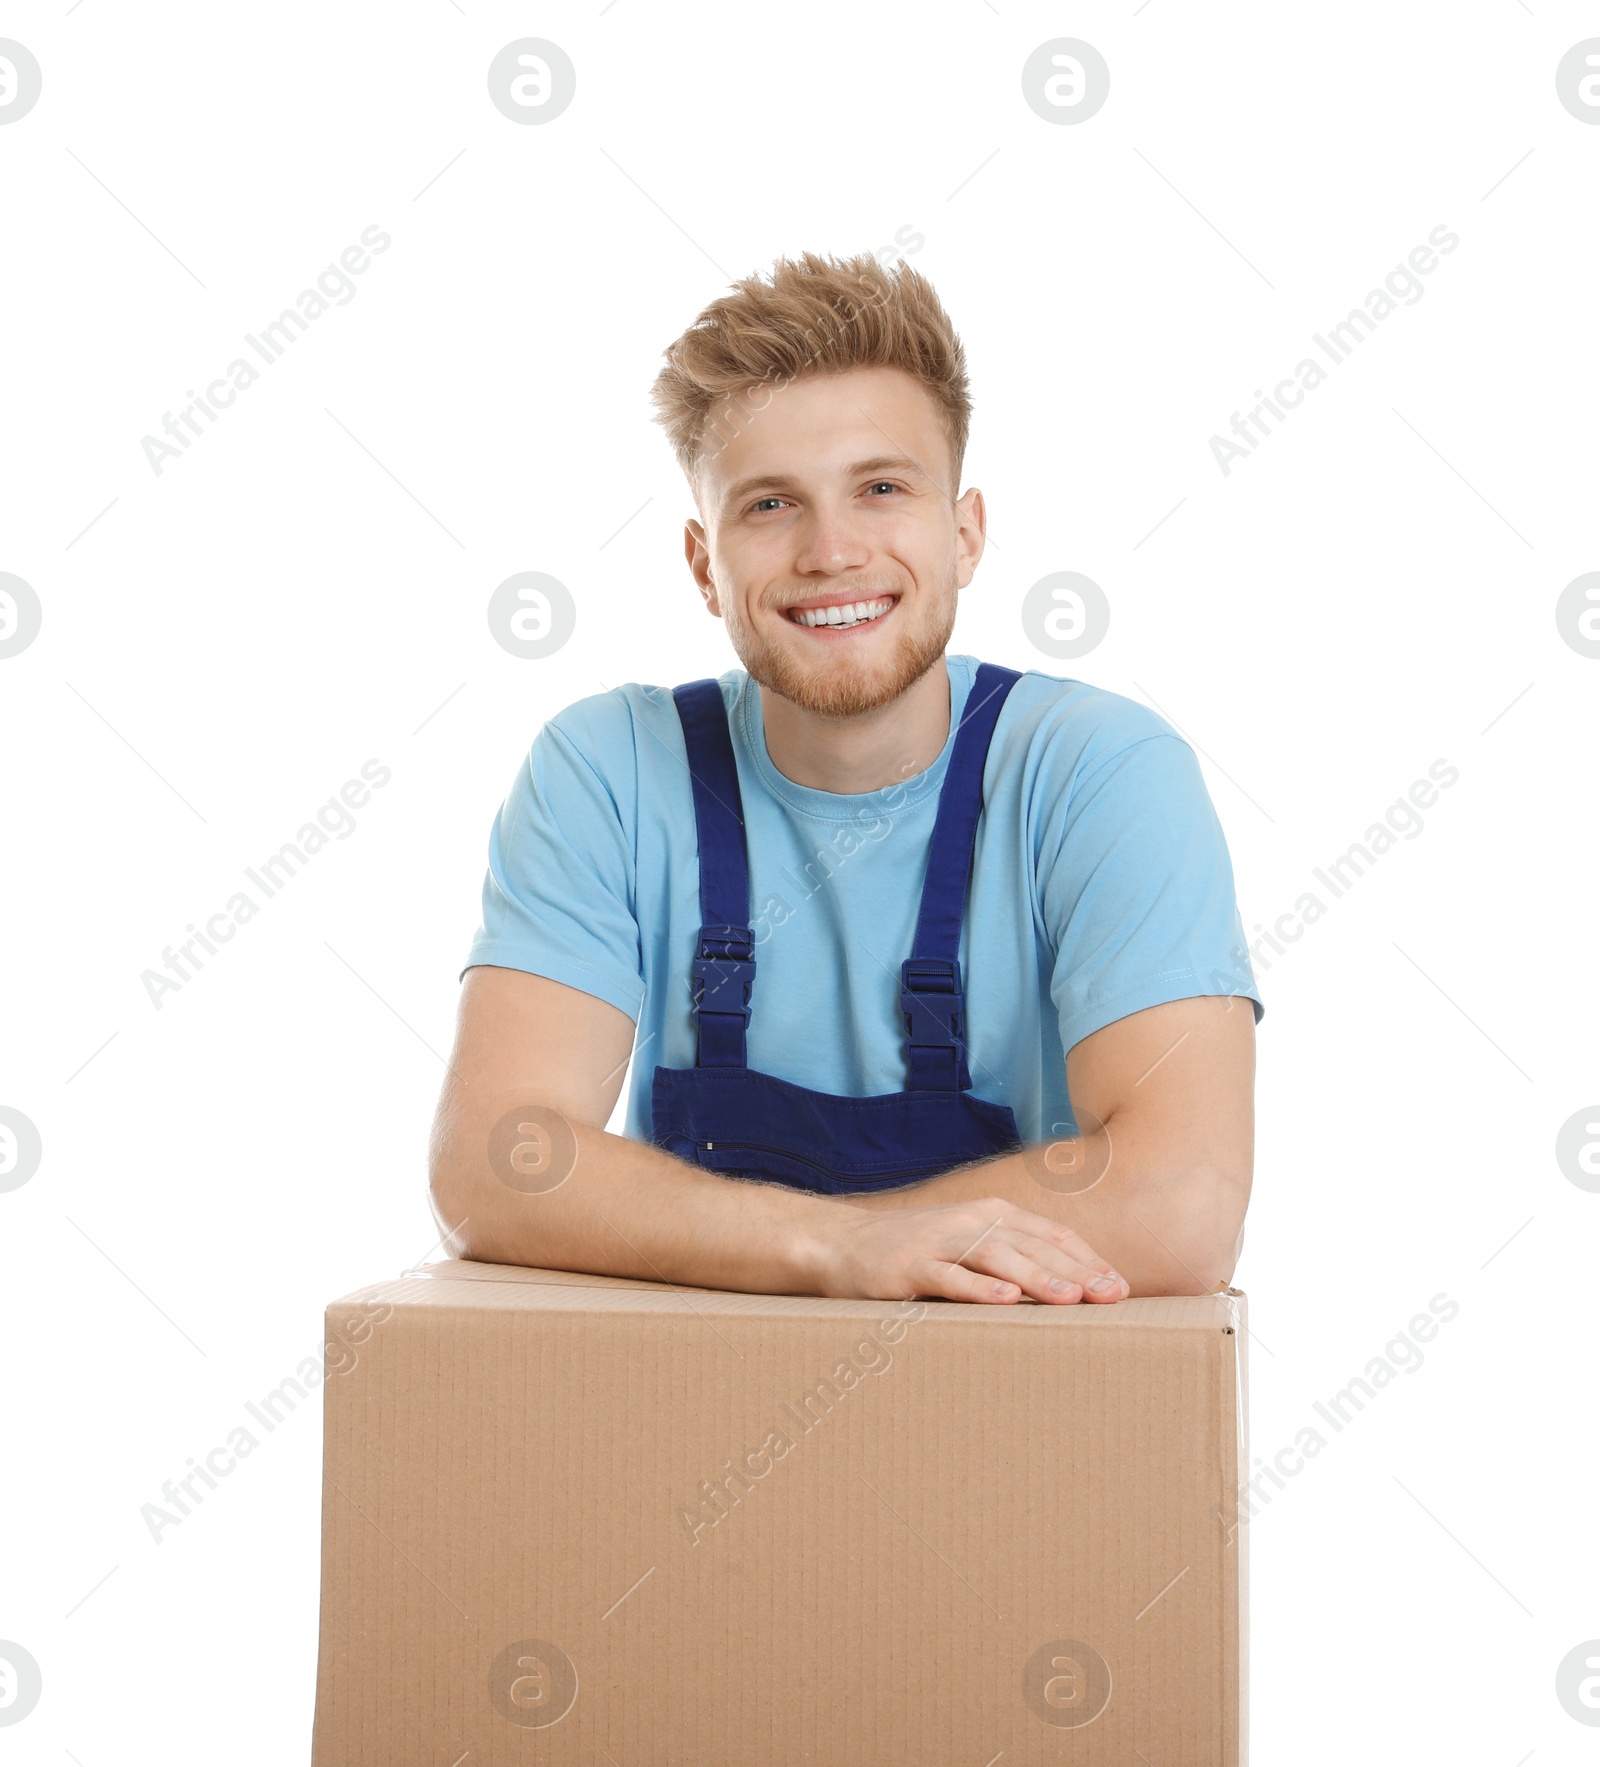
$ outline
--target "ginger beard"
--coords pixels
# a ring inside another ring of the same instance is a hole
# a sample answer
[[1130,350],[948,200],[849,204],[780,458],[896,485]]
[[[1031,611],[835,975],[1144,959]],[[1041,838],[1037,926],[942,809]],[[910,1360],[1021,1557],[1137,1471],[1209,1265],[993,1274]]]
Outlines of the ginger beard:
[[[733,597],[723,607],[730,642],[747,673],[762,687],[821,717],[848,718],[871,712],[899,697],[944,656],[955,626],[957,594],[953,573],[945,592],[861,587],[858,600],[871,600],[876,595],[899,594],[881,633],[862,634],[863,643],[838,645],[839,656],[807,659],[806,648],[822,649],[832,641],[812,639],[783,611],[791,602],[773,604],[759,622],[747,622]],[[793,630],[767,636],[773,621]],[[875,653],[871,662],[850,653],[870,648]],[[793,601],[808,599],[802,592]]]

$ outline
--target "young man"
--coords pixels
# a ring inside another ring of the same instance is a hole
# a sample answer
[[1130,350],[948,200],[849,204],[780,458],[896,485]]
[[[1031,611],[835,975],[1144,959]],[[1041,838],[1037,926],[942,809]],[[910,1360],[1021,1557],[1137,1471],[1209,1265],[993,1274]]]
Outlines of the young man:
[[[1251,1182],[1255,996],[1223,837],[1190,746],[1137,701],[1035,670],[1012,671],[946,652],[958,605],[985,548],[983,495],[958,491],[970,411],[963,349],[929,283],[911,268],[804,254],[711,304],[668,351],[653,395],[699,510],[685,529],[690,573],[745,667],[675,689],[632,684],[577,701],[544,725],[500,813],[431,1152],[432,1200],[451,1251],[470,1258],[769,1293],[1063,1303],[1209,1291],[1232,1277]],[[624,1136],[605,1132],[632,1052],[635,1058]]]

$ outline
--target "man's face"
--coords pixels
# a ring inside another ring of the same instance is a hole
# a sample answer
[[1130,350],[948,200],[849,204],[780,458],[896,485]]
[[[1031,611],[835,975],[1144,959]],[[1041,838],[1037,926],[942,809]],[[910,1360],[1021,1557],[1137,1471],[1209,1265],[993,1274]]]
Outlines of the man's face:
[[[984,508],[978,490],[952,502],[950,448],[935,399],[914,377],[896,368],[868,368],[804,378],[771,391],[761,387],[711,413],[697,499],[702,520],[687,523],[686,554],[711,612],[725,619],[732,645],[748,673],[764,687],[817,714],[844,717],[867,712],[898,697],[943,656],[955,623],[957,592],[970,581],[984,545]],[[863,603],[871,617],[851,625],[802,623],[796,615]]]

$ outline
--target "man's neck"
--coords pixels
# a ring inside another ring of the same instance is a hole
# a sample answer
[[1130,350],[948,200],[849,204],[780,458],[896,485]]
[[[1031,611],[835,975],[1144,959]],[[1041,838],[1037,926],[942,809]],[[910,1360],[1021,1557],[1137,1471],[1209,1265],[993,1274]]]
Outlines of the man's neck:
[[951,695],[947,660],[942,656],[910,687],[875,710],[847,718],[827,717],[812,712],[781,695],[757,688],[767,752],[774,766],[786,778],[801,786],[844,795],[862,794],[907,782],[936,762],[950,735]]

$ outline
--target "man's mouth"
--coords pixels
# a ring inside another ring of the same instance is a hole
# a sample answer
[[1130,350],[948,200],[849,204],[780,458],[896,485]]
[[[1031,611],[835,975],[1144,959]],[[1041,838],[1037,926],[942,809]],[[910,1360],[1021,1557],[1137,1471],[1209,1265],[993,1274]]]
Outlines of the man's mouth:
[[792,622],[813,629],[825,628],[830,630],[851,629],[876,622],[893,608],[898,598],[894,595],[853,602],[846,602],[824,607],[794,607],[786,610],[786,617]]

